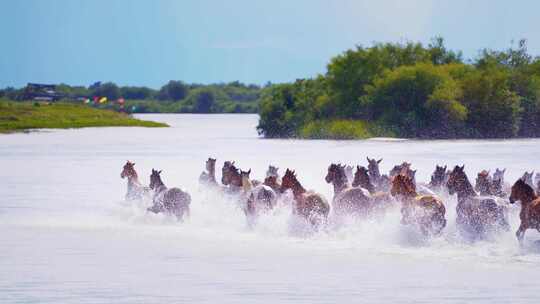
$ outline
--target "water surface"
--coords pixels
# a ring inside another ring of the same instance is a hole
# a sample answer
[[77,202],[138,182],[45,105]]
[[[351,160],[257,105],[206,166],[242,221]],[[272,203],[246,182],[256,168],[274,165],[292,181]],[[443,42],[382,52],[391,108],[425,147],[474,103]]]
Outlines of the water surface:
[[[362,222],[349,222],[309,236],[300,236],[291,232],[290,210],[282,209],[261,219],[254,229],[248,229],[242,211],[231,204],[198,191],[197,179],[208,156],[217,157],[219,169],[224,160],[235,160],[240,167],[251,170],[254,177],[261,178],[269,164],[295,169],[305,188],[317,190],[331,199],[332,189],[323,179],[330,161],[365,165],[366,156],[381,158],[384,171],[405,160],[412,162],[419,181],[427,181],[436,164],[464,164],[471,179],[481,169],[507,168],[507,181],[513,181],[526,170],[540,169],[537,159],[540,140],[385,141],[273,140],[259,138],[254,128],[259,118],[255,115],[140,115],[145,119],[168,122],[172,127],[163,129],[129,128],[93,128],[0,135],[0,302],[13,303],[161,303],[166,302],[249,303],[356,303],[360,302],[463,303],[539,303],[538,282],[540,267],[540,234],[528,230],[525,248],[519,248],[514,236],[518,223],[516,210],[512,210],[512,230],[491,240],[472,244],[463,241],[455,234],[455,198],[447,199],[449,223],[442,237],[425,242],[414,233],[400,226],[398,212],[389,213],[385,218]],[[134,161],[142,181],[147,184],[151,168],[162,169],[165,185],[183,187],[193,195],[192,218],[184,224],[169,218],[145,213],[143,206],[124,202],[125,182],[119,178],[122,167],[127,159]]]

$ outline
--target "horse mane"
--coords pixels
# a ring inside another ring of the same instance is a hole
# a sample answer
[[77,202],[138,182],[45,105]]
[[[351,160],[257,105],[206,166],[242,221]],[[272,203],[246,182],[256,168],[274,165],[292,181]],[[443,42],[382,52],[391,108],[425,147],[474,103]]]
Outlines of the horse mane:
[[521,191],[523,191],[526,196],[534,199],[534,198],[536,195],[534,189],[523,180],[522,179],[518,179],[512,188],[517,187]]

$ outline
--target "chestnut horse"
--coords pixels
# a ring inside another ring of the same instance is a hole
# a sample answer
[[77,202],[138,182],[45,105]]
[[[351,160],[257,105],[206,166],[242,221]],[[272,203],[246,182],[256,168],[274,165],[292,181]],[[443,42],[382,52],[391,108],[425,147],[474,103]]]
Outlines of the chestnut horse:
[[226,161],[223,166],[222,171],[222,181],[223,185],[228,186],[230,192],[236,193],[240,191],[242,187],[242,178],[240,173],[238,169],[235,167],[234,162]]
[[160,175],[162,171],[159,171],[152,169],[152,173],[150,177],[150,188],[154,191],[153,206],[147,209],[148,211],[156,213],[162,212],[174,215],[181,220],[188,216],[190,211],[191,197],[188,193],[183,191],[179,188],[167,188],[162,181]]
[[150,192],[150,188],[144,186],[140,183],[138,179],[138,175],[134,168],[135,164],[128,160],[124,166],[120,176],[123,180],[123,178],[127,178],[127,192],[125,196],[125,200],[135,200],[144,198],[145,196],[149,196]]
[[215,169],[216,159],[212,158],[208,158],[205,165],[206,171],[202,172],[199,178],[199,183],[203,185],[210,186],[216,186],[218,185],[216,179],[215,173]]
[[300,183],[297,178],[294,171],[287,169],[282,181],[281,188],[281,192],[291,189],[293,193],[294,199],[293,213],[302,217],[315,227],[326,222],[330,210],[330,206],[324,197],[317,193],[310,191],[306,191]]
[[520,242],[522,242],[527,229],[537,229],[540,233],[540,197],[536,195],[533,188],[521,179],[520,179],[511,187],[511,194],[509,200],[512,204],[517,201],[521,201],[521,206],[520,217],[521,223],[516,233],[516,236]]
[[474,238],[485,238],[489,232],[498,229],[509,229],[507,217],[507,210],[505,206],[499,205],[494,197],[483,197],[476,194],[464,171],[464,167],[455,166],[448,179],[447,186],[450,195],[457,193],[458,203],[456,209],[457,217],[456,222],[460,231],[466,233]]
[[372,209],[372,201],[367,190],[357,187],[350,187],[348,183],[348,179],[345,172],[345,166],[338,164],[331,164],[328,169],[325,179],[327,183],[332,183],[334,187],[334,196],[332,202],[333,209],[335,214],[340,216],[349,214],[360,215],[368,215]]
[[402,217],[401,223],[406,225],[411,224],[417,225],[423,235],[439,235],[446,225],[445,212],[445,206],[441,200],[435,196],[429,195],[418,195],[416,191],[416,187],[411,177],[401,174],[393,178],[391,193],[396,198],[401,201],[402,205],[401,211]]

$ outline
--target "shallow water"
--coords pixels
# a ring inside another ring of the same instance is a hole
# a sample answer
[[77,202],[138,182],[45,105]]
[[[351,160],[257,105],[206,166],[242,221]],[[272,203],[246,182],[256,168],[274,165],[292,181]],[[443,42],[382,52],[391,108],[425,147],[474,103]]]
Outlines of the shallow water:
[[[0,303],[161,303],[165,302],[252,303],[297,302],[312,303],[344,302],[485,303],[539,303],[537,284],[540,268],[540,234],[529,230],[524,247],[519,247],[513,233],[518,227],[517,209],[511,211],[511,230],[490,240],[472,244],[461,240],[455,231],[455,198],[446,198],[449,223],[442,236],[428,241],[423,240],[414,232],[399,225],[399,213],[395,210],[383,218],[359,222],[352,220],[306,236],[293,232],[289,209],[283,207],[260,219],[253,229],[248,228],[242,211],[229,202],[199,190],[197,179],[208,156],[217,157],[219,170],[224,160],[235,160],[241,168],[252,168],[252,176],[262,178],[269,164],[296,169],[299,178],[306,188],[318,190],[331,200],[332,188],[323,179],[330,161],[366,165],[365,156],[383,158],[382,169],[386,171],[404,160],[412,162],[419,181],[427,181],[436,164],[465,164],[471,180],[480,169],[507,167],[507,181],[513,181],[525,171],[540,167],[536,159],[540,140],[458,141],[402,141],[388,140],[342,141],[267,140],[258,138],[254,128],[258,118],[254,115],[141,115],[145,118],[168,122],[173,128],[159,129],[131,128],[98,128],[47,131],[0,136]],[[162,177],[167,186],[181,186],[193,195],[192,217],[183,224],[163,216],[147,214],[141,204],[123,202],[126,181],[120,179],[121,168],[127,159],[134,161],[142,182],[147,183],[151,168],[163,169]]]

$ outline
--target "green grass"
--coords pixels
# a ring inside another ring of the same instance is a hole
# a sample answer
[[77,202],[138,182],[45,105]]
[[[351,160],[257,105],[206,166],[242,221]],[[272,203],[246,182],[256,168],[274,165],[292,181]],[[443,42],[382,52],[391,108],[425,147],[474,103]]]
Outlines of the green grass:
[[391,129],[382,127],[375,123],[362,120],[330,120],[328,121],[316,121],[310,122],[302,127],[299,131],[299,137],[313,139],[363,139],[377,137],[394,137],[397,135]]
[[54,103],[50,105],[42,104],[35,104],[27,102],[12,102],[0,101],[0,133],[7,133],[39,128],[53,128],[57,129],[91,127],[129,126],[148,127],[167,127],[167,124],[149,121],[145,121],[133,118],[126,114],[112,111],[92,108],[88,106],[65,103]]

